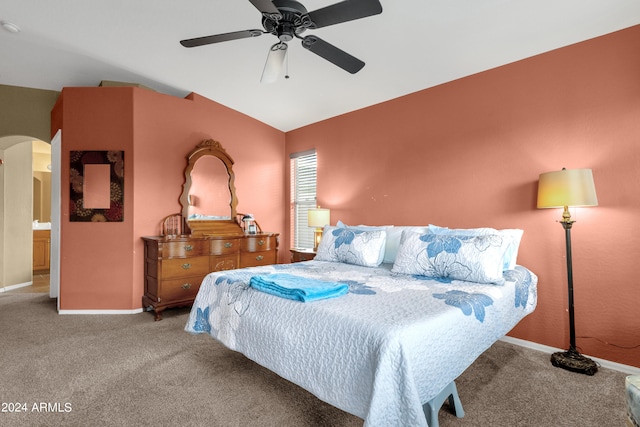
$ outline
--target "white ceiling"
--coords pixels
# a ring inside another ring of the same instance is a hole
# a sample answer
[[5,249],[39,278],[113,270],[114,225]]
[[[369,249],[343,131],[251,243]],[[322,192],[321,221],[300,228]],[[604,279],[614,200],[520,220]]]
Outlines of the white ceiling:
[[[366,65],[358,74],[351,75],[303,48],[297,39],[289,43],[289,79],[282,78],[274,84],[259,83],[269,47],[278,40],[271,34],[188,49],[178,43],[183,39],[261,27],[261,15],[248,0],[113,0],[109,1],[73,0],[2,0],[0,19],[18,25],[21,31],[16,34],[0,29],[0,84],[57,90],[70,86],[96,86],[103,80],[139,83],[161,92],[182,97],[193,91],[281,130],[286,131],[574,43],[640,24],[640,0],[381,0],[383,14],[306,32],[316,35],[364,61]],[[301,0],[309,11],[333,4],[338,0]]]

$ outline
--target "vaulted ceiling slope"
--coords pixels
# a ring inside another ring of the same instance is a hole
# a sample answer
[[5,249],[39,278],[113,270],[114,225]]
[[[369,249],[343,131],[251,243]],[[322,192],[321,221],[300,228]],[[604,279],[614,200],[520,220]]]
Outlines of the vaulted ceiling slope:
[[[262,29],[260,11],[248,0],[149,0],[97,2],[82,0],[49,1],[39,0],[4,0],[0,9],[0,20],[16,25],[20,30],[17,34],[0,27],[0,84],[56,90],[71,86],[95,86],[104,80],[138,83],[181,98],[193,91],[285,132],[309,124],[575,43],[640,24],[640,0],[381,0],[382,14],[306,31],[366,62],[364,68],[353,75],[304,48],[298,39],[291,40],[284,67],[289,76],[269,84],[261,83],[260,79],[270,46],[277,42],[276,36],[270,34],[185,49],[179,40],[250,29]],[[301,0],[307,10],[312,11],[334,4],[337,0]]]

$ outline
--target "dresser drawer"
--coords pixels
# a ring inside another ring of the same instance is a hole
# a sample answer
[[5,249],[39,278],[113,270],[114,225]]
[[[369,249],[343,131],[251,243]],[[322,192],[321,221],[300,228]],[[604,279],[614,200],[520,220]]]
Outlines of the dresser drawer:
[[192,276],[206,275],[209,271],[209,256],[198,256],[200,257],[184,258],[178,258],[163,260],[161,270],[163,279],[168,279]]
[[268,265],[272,264],[276,264],[276,254],[275,249],[271,251],[253,252],[247,252],[241,253],[240,258],[240,267],[242,268],[246,267]]
[[238,254],[210,256],[210,272],[219,271],[237,269],[238,267]]
[[276,236],[256,236],[254,237],[247,237],[242,239],[242,252],[250,252],[265,251],[269,251],[276,248]]
[[209,249],[207,240],[193,240],[191,241],[179,241],[163,242],[159,244],[160,252],[159,256],[163,258],[186,257],[207,255]]
[[212,239],[210,242],[210,255],[224,255],[228,254],[237,253],[240,251],[240,244],[238,239]]
[[185,300],[194,299],[205,276],[204,274],[200,276],[194,276],[177,279],[165,280],[162,282],[159,294],[159,302],[170,302]]

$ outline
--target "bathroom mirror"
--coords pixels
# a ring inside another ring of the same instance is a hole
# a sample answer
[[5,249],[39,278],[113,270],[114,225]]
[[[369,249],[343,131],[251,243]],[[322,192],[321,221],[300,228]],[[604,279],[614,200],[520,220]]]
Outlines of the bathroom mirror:
[[233,160],[218,141],[208,139],[199,143],[195,149],[187,155],[187,166],[184,172],[185,181],[180,199],[182,210],[182,215],[192,235],[211,235],[242,234],[242,230],[236,221],[236,210],[237,200],[234,183]]

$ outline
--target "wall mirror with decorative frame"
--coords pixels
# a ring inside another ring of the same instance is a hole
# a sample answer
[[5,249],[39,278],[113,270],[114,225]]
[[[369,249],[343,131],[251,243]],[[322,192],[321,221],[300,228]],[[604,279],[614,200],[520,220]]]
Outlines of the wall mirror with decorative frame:
[[208,236],[236,234],[243,234],[242,230],[236,219],[237,198],[234,183],[233,160],[218,141],[210,139],[201,142],[187,156],[187,166],[184,173],[185,180],[180,198],[183,219],[190,230],[192,236]]
[[70,203],[69,220],[73,222],[124,222],[124,151],[116,150],[107,151],[70,151]]

